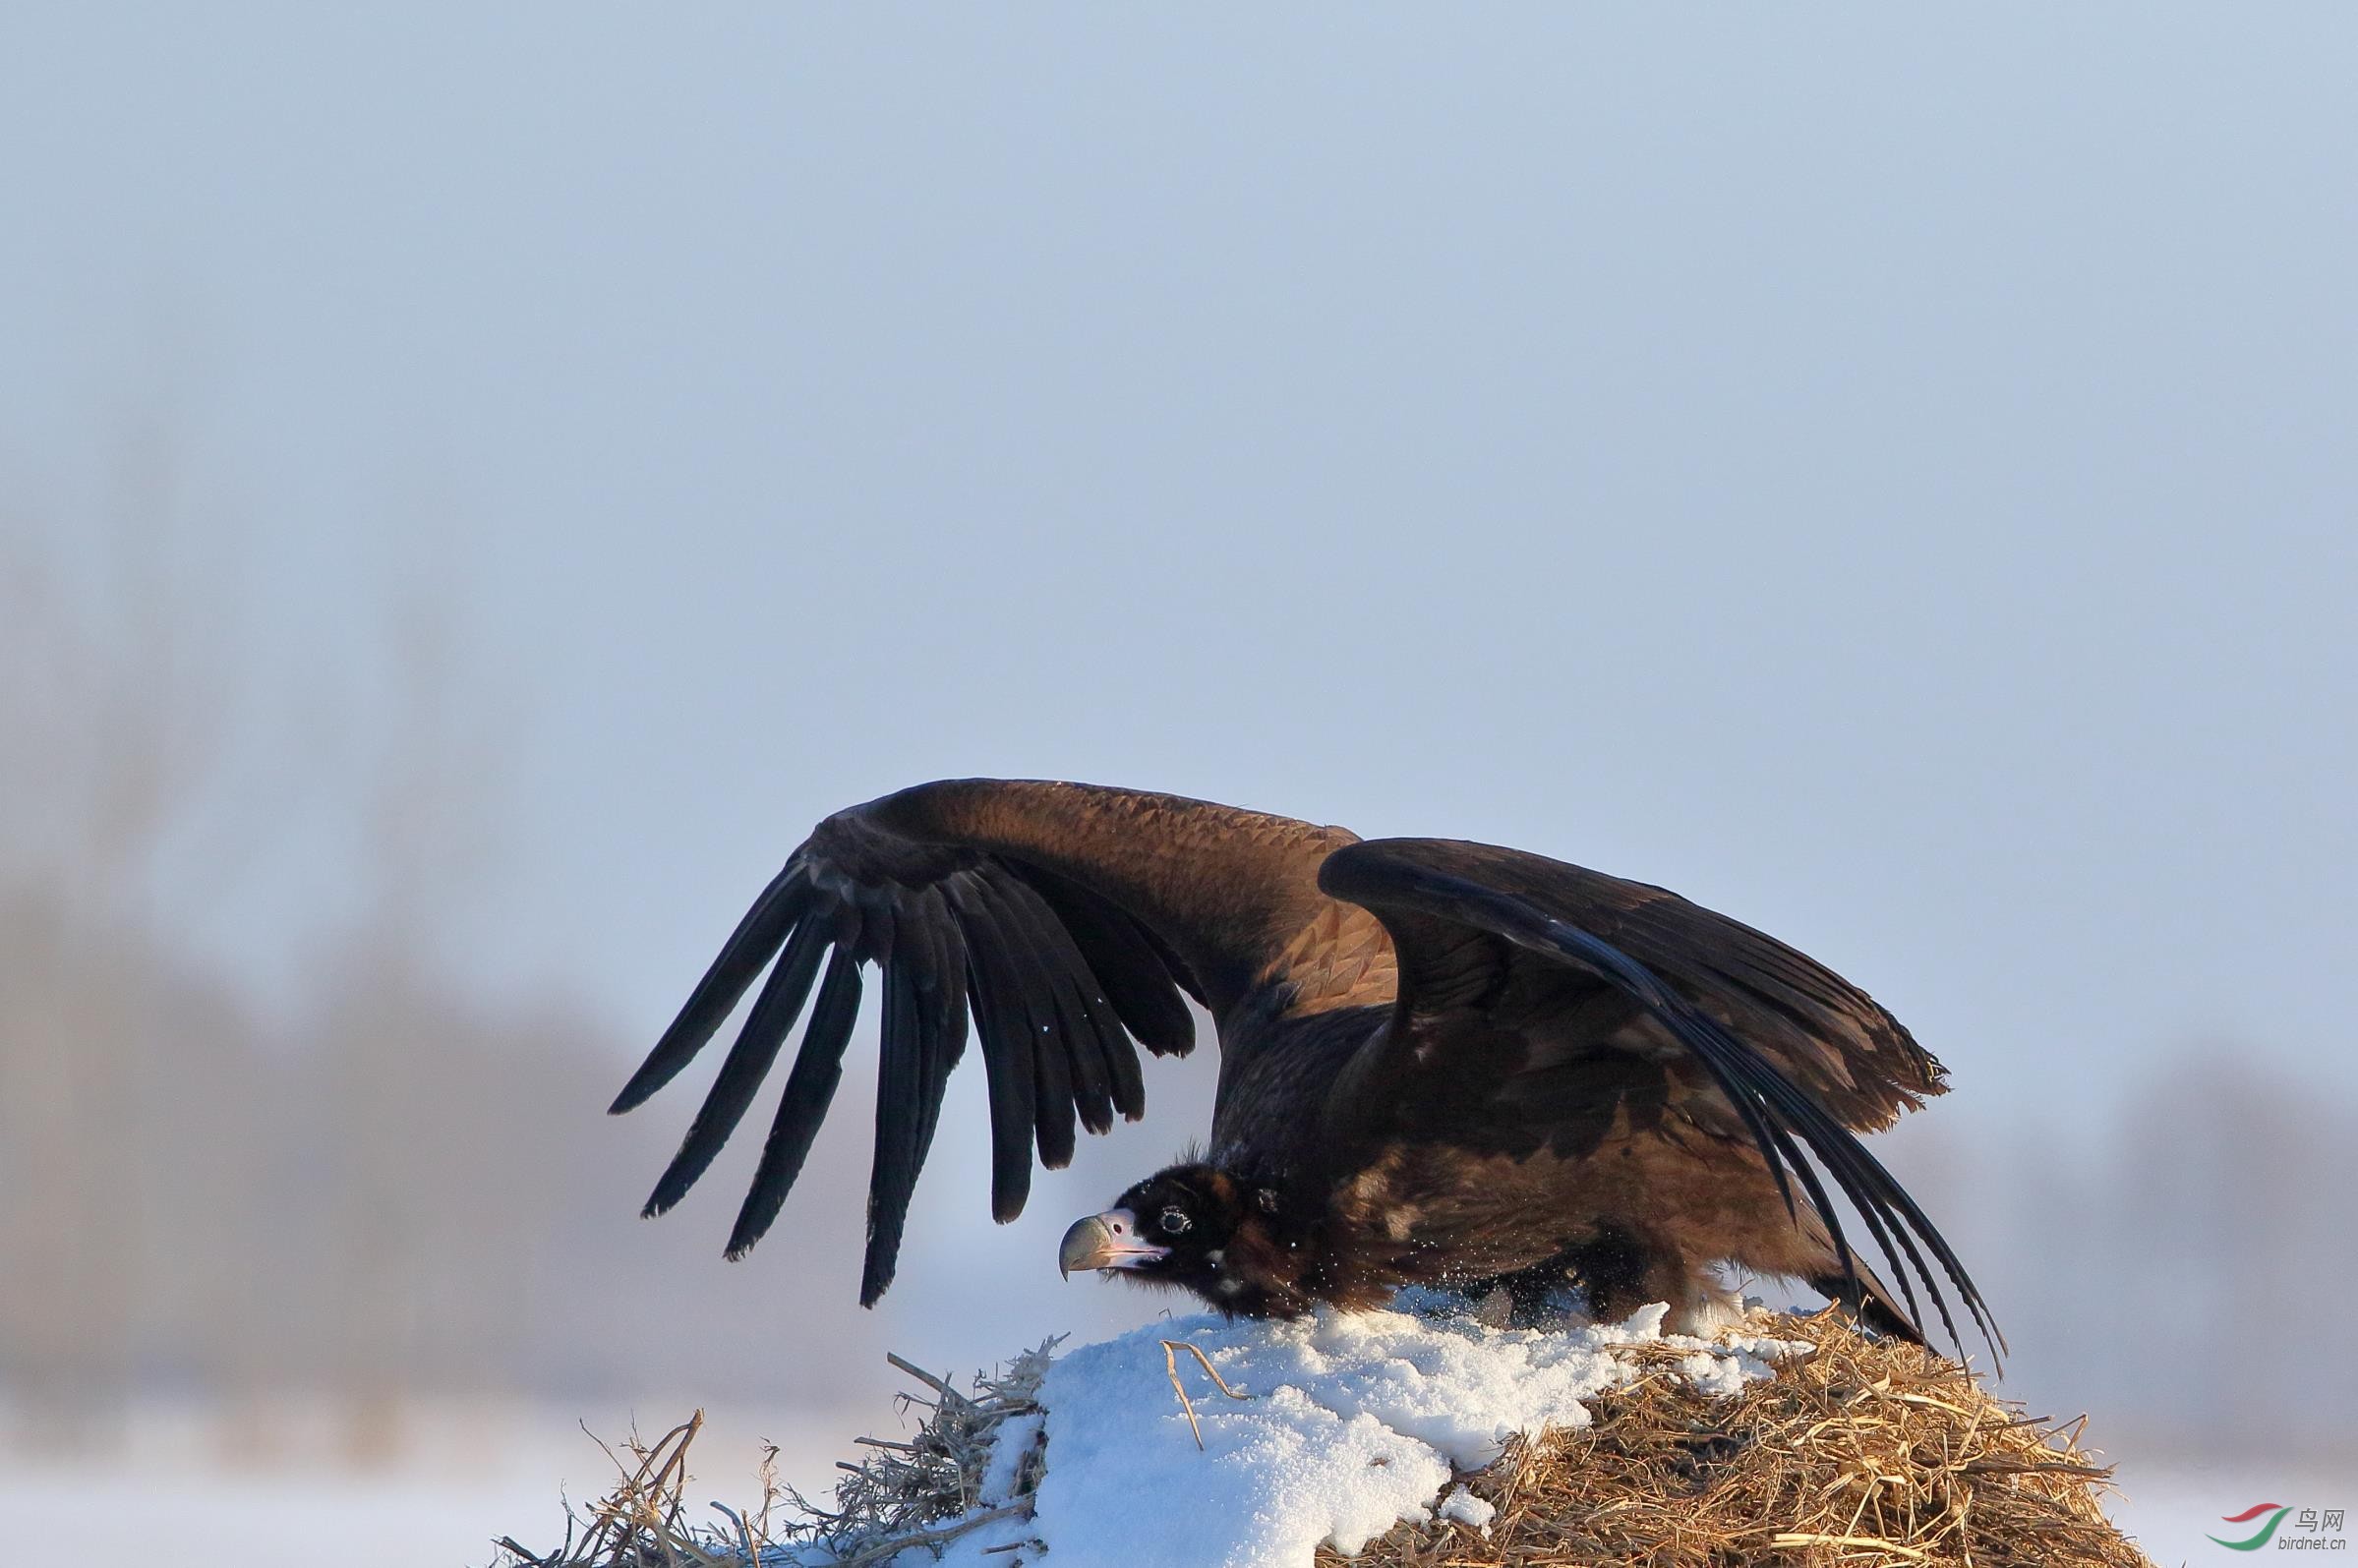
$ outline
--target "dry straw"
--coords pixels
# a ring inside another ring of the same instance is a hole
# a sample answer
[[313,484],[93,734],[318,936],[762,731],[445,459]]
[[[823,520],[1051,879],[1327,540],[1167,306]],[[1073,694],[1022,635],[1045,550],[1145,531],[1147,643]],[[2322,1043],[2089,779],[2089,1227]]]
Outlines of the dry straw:
[[1040,1473],[1041,1446],[1036,1436],[1009,1476],[1008,1503],[977,1508],[1000,1427],[1013,1419],[1039,1415],[1036,1392],[1059,1339],[1052,1338],[992,1373],[975,1375],[969,1392],[894,1355],[890,1364],[920,1384],[920,1392],[901,1396],[904,1410],[917,1413],[915,1430],[903,1438],[855,1438],[867,1454],[857,1462],[841,1462],[834,1507],[819,1505],[776,1481],[774,1446],[763,1456],[761,1497],[748,1509],[709,1502],[701,1515],[688,1502],[687,1451],[702,1423],[702,1412],[650,1444],[633,1437],[615,1458],[619,1479],[612,1493],[584,1513],[569,1511],[566,1539],[539,1554],[506,1536],[498,1540],[502,1564],[546,1568],[781,1568],[821,1561],[843,1568],[874,1568],[912,1546],[943,1545],[982,1524],[1029,1512]]
[[[1454,1523],[1397,1527],[1354,1561],[1382,1568],[1498,1568],[1564,1564],[1642,1564],[1652,1568],[1737,1568],[1740,1565],[1917,1564],[1984,1568],[2152,1568],[2105,1518],[2097,1500],[2112,1472],[2081,1445],[2086,1418],[2061,1425],[1992,1398],[1958,1365],[1904,1344],[1863,1338],[1831,1308],[1812,1317],[1753,1324],[1756,1331],[1813,1346],[1731,1399],[1702,1396],[1670,1369],[1679,1353],[1647,1347],[1636,1353],[1647,1368],[1636,1380],[1589,1402],[1594,1423],[1515,1445],[1496,1467],[1465,1479],[1469,1490],[1498,1509],[1486,1531]],[[1352,1561],[1322,1551],[1321,1565]]]
[[[1515,1444],[1499,1464],[1462,1481],[1497,1511],[1486,1529],[1445,1521],[1400,1526],[1352,1560],[1322,1550],[1320,1564],[1382,1568],[1529,1568],[1564,1564],[1642,1564],[1652,1568],[1917,1564],[1945,1568],[2152,1568],[2105,1518],[2098,1502],[2111,1472],[2081,1446],[2086,1419],[2060,1424],[1990,1397],[1964,1368],[1911,1346],[1863,1338],[1834,1311],[1754,1321],[1750,1330],[1811,1346],[1731,1399],[1702,1395],[1676,1373],[1682,1353],[1662,1346],[1629,1349],[1638,1375],[1591,1402],[1593,1424]],[[1024,1514],[1049,1455],[1034,1439],[1003,1503],[980,1510],[981,1482],[1001,1424],[1033,1414],[1052,1341],[964,1392],[894,1357],[924,1390],[906,1399],[921,1415],[916,1432],[903,1440],[862,1439],[870,1455],[848,1471],[829,1509],[768,1483],[757,1507],[694,1524],[682,1497],[694,1420],[619,1460],[622,1481],[555,1551],[541,1556],[503,1539],[508,1558],[540,1568],[705,1568],[816,1560],[871,1568],[913,1545],[942,1545],[981,1522]],[[1003,1553],[1008,1566],[1056,1560],[1035,1545]]]

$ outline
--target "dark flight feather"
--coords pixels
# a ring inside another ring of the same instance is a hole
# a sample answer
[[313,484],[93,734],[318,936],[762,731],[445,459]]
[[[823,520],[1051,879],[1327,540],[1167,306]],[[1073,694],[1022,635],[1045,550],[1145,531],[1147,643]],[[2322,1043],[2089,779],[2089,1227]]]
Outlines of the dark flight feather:
[[895,1271],[898,1249],[922,1151],[919,1143],[924,1087],[923,1048],[920,1038],[922,1013],[911,965],[893,960],[885,965],[876,1114],[876,1132],[867,1210],[867,1236],[859,1297],[861,1306],[872,1306],[890,1284]]
[[952,905],[966,934],[968,982],[984,1068],[992,1142],[992,1214],[1003,1225],[1020,1215],[1029,1194],[1033,1147],[1034,1084],[1029,1017],[1015,998],[1018,982],[1004,972],[1006,943],[975,889],[976,878],[972,876],[951,885]]
[[1083,1127],[1094,1134],[1109,1131],[1113,1122],[1112,1097],[1102,1053],[1094,1044],[1093,1027],[1080,1002],[1065,957],[1048,928],[1053,918],[1031,889],[1012,878],[1000,888],[1006,914],[1003,929],[1017,942],[1020,959],[1042,993],[1044,1053],[1060,1057],[1070,1085],[1070,1097]]
[[752,1184],[731,1235],[726,1253],[733,1259],[743,1254],[771,1226],[800,1171],[842,1077],[842,1061],[855,1023],[862,991],[858,960],[848,947],[838,945],[833,952]]
[[988,912],[994,937],[993,959],[994,987],[1006,994],[1011,1022],[1019,1021],[1024,1045],[1020,1059],[1032,1076],[1032,1098],[1034,1133],[1042,1166],[1053,1170],[1068,1166],[1076,1150],[1076,1104],[1066,1046],[1058,1032],[1060,1016],[1047,978],[1031,959],[1032,945],[1019,910],[1010,903],[1006,879],[980,879],[974,891],[973,900]]
[[1186,1056],[1195,1044],[1193,1017],[1164,959],[1135,920],[1106,900],[1067,878],[1020,865],[1010,869],[1041,896],[1078,946],[1126,1030],[1155,1055]]
[[827,935],[817,922],[805,921],[796,927],[674,1159],[641,1212],[650,1218],[672,1208],[705,1171],[741,1119],[801,1010],[827,949]]
[[814,898],[798,862],[791,859],[745,914],[665,1033],[611,1105],[609,1114],[621,1114],[637,1106],[670,1081],[706,1044],[750,985],[777,953],[790,928]]
[[925,906],[926,958],[918,974],[919,1004],[924,1011],[925,1089],[916,1143],[920,1153],[931,1146],[950,1076],[963,1057],[967,1041],[968,1023],[964,939],[939,888],[926,890]]
[[1115,1110],[1133,1121],[1144,1112],[1143,1083],[1135,1051],[1070,931],[1035,890],[1019,878],[1011,890],[1025,928],[1034,944],[1032,955],[1052,984],[1065,1038],[1072,1042],[1077,1087],[1087,1078],[1096,1108],[1103,1120],[1086,1123],[1091,1132],[1109,1131]]

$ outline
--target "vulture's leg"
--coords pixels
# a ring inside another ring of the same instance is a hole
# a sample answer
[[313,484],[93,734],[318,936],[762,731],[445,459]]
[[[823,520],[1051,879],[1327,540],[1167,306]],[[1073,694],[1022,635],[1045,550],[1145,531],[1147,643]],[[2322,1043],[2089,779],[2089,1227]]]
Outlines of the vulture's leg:
[[1582,1307],[1573,1251],[1565,1251],[1540,1263],[1509,1273],[1453,1283],[1448,1288],[1467,1302],[1469,1316],[1493,1329],[1525,1328],[1559,1330],[1586,1326],[1595,1320]]
[[1560,1260],[1578,1282],[1594,1318],[1602,1322],[1618,1322],[1654,1300],[1678,1301],[1667,1290],[1648,1294],[1658,1284],[1670,1284],[1666,1276],[1677,1268],[1674,1256],[1642,1244],[1635,1236],[1616,1226],[1603,1226],[1593,1239],[1568,1248]]
[[1670,1309],[1663,1325],[1663,1332],[1707,1337],[1741,1316],[1741,1299],[1725,1288],[1709,1262],[1691,1259],[1661,1238],[1640,1236],[1615,1227],[1604,1227],[1597,1238],[1568,1249],[1564,1256],[1581,1285],[1596,1320],[1617,1323],[1651,1303],[1666,1303]]
[[1595,1319],[1582,1309],[1570,1292],[1577,1280],[1571,1256],[1567,1252],[1535,1266],[1500,1278],[1497,1285],[1505,1295],[1508,1305],[1508,1324],[1513,1327],[1561,1330],[1587,1325]]
[[1605,1226],[1590,1240],[1573,1245],[1537,1264],[1505,1274],[1453,1282],[1447,1287],[1468,1301],[1471,1316],[1493,1328],[1563,1329],[1621,1319],[1649,1301],[1666,1299],[1642,1295],[1650,1255],[1625,1231]]

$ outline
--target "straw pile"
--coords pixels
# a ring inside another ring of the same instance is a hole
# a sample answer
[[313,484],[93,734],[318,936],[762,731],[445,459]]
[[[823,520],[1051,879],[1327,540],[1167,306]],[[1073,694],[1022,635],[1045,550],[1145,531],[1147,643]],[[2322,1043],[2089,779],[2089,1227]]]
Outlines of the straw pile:
[[[1982,1568],[2152,1568],[2106,1520],[2097,1502],[2111,1472],[2081,1446],[2085,1419],[2061,1425],[1993,1399],[1958,1365],[1906,1345],[1863,1338],[1834,1311],[1755,1322],[1753,1330],[1813,1346],[1731,1399],[1700,1395],[1669,1370],[1680,1354],[1666,1347],[1632,1347],[1641,1375],[1592,1402],[1593,1424],[1514,1445],[1498,1465],[1462,1480],[1495,1513],[1484,1528],[1444,1520],[1397,1527],[1353,1560],[1323,1550],[1318,1563],[1375,1568],[1532,1568],[1561,1564],[1643,1564],[1653,1568],[1911,1564]],[[1004,1422],[1037,1423],[1036,1391],[1051,1346],[1042,1346],[966,1392],[895,1360],[922,1384],[919,1431],[906,1440],[865,1439],[871,1455],[849,1471],[831,1509],[771,1486],[755,1508],[697,1525],[681,1509],[690,1423],[622,1462],[622,1483],[559,1550],[540,1556],[502,1540],[508,1559],[542,1568],[739,1568],[833,1560],[852,1568],[885,1562],[910,1545],[940,1545],[985,1519],[1025,1512],[1049,1453],[1027,1431],[1022,1465],[997,1479],[992,1507],[983,1498],[992,1443]],[[1029,1549],[1009,1559],[1055,1561]]]
[[[2152,1568],[2104,1517],[2097,1499],[2112,1472],[2081,1446],[2086,1418],[2061,1425],[1993,1399],[1959,1365],[1911,1346],[1861,1337],[1834,1310],[1781,1319],[1758,1330],[1815,1346],[1732,1399],[1705,1398],[1665,1372],[1653,1372],[1591,1402],[1594,1424],[1516,1445],[1501,1463],[1465,1481],[1469,1490],[1498,1509],[1486,1532],[1455,1523],[1398,1527],[1354,1560],[1322,1551],[1321,1565],[1350,1561],[1388,1568],[1520,1568],[1559,1564],[1644,1564],[1651,1568],[1736,1568],[1740,1565],[1919,1564],[1983,1568]],[[1668,1363],[1676,1353],[1640,1346],[1637,1357]]]
[[[582,1514],[569,1510],[566,1539],[553,1549],[537,1553],[506,1536],[498,1540],[502,1568],[794,1568],[816,1561],[837,1568],[872,1568],[913,1546],[943,1545],[967,1531],[1011,1514],[1029,1515],[1045,1448],[1036,1431],[1041,1414],[1035,1396],[1060,1335],[989,1374],[977,1374],[968,1393],[895,1355],[887,1359],[922,1388],[902,1398],[903,1408],[919,1413],[915,1431],[904,1439],[858,1438],[866,1457],[843,1462],[833,1508],[815,1503],[776,1481],[774,1446],[761,1464],[762,1494],[752,1507],[706,1504],[718,1517],[698,1520],[686,1502],[688,1451],[703,1423],[702,1411],[652,1443],[630,1439],[619,1453],[609,1447],[619,1477],[612,1493]],[[1007,1501],[994,1508],[978,1508],[1002,1425],[1025,1420],[1031,1428],[1019,1460],[1002,1478]]]

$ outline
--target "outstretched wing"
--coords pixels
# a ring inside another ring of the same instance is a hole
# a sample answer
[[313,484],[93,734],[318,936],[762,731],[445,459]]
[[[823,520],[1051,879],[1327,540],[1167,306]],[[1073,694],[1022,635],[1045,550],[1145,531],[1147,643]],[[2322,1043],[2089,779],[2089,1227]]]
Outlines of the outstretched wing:
[[[1868,996],[1784,944],[1665,892],[1519,851],[1449,841],[1382,840],[1345,847],[1324,862],[1321,887],[1377,914],[1393,937],[1400,983],[1393,1024],[1363,1051],[1337,1086],[1342,1120],[1371,1132],[1433,1105],[1437,1090],[1461,1105],[1500,1086],[1482,1081],[1556,1069],[1594,1084],[1615,1051],[1669,1054],[1698,1064],[1754,1142],[1798,1223],[1803,1215],[1789,1179],[1797,1180],[1828,1229],[1851,1288],[1859,1289],[1858,1270],[1818,1168],[1852,1203],[1891,1266],[1913,1318],[1917,1307],[1903,1254],[1955,1339],[1948,1301],[1925,1267],[1928,1252],[1985,1336],[2001,1346],[1971,1277],[1919,1207],[1849,1130],[1879,1128],[1943,1085],[1941,1066]],[[1506,1036],[1549,1045],[1438,1058],[1437,1041]],[[1519,1103],[1550,1105],[1545,1093],[1524,1093]]]
[[1349,973],[1361,998],[1390,999],[1390,972],[1365,973],[1370,914],[1331,901],[1316,886],[1319,861],[1356,838],[1342,830],[1164,795],[1049,782],[950,781],[901,791],[826,818],[763,892],[612,1109],[626,1112],[660,1089],[697,1054],[766,968],[769,974],[680,1147],[645,1206],[651,1216],[673,1207],[708,1167],[743,1116],[814,989],[817,993],[750,1190],[728,1244],[732,1257],[749,1249],[771,1225],[800,1170],[834,1094],[862,994],[864,965],[882,972],[879,1088],[861,1302],[871,1306],[891,1282],[909,1202],[972,1020],[982,1053],[992,1132],[992,1209],[1002,1223],[1023,1210],[1034,1152],[1052,1169],[1071,1160],[1077,1124],[1094,1132],[1144,1113],[1144,1088],[1134,1040],[1156,1054],[1186,1054],[1194,1034],[1182,990],[1220,1014],[1265,983],[1299,975],[1304,1006],[1334,993],[1338,966],[1326,960],[1338,944],[1361,957]]

